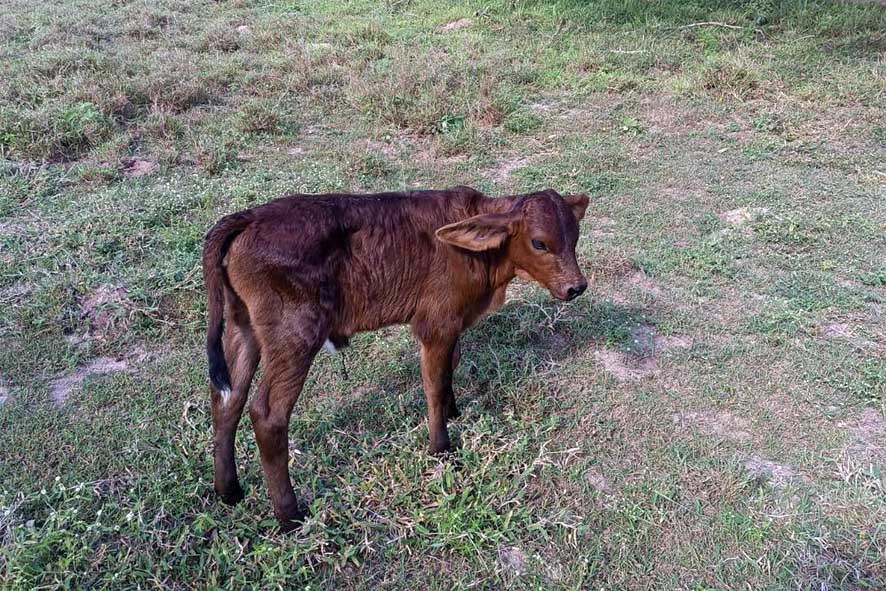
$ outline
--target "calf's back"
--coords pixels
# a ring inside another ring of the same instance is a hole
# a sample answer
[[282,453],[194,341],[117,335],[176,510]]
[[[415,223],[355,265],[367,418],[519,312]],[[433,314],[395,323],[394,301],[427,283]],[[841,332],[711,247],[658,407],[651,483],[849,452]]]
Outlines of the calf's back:
[[435,231],[442,226],[480,213],[489,199],[468,187],[442,191],[426,191],[358,196],[339,194],[316,196],[289,196],[250,210],[252,219],[247,228],[233,240],[227,255],[227,267],[232,288],[261,316],[258,304],[275,294],[288,300],[313,302],[330,315],[330,332],[345,338],[358,331],[375,329],[389,324],[409,322],[424,300],[433,300],[433,306],[458,305],[460,296],[469,299],[485,288],[484,269],[492,253],[453,253],[452,249],[435,238]]

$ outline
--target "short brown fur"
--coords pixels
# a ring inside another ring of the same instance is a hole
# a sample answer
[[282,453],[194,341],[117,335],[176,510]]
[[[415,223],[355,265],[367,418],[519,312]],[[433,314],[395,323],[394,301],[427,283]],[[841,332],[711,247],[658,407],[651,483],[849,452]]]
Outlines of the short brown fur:
[[249,409],[275,514],[284,529],[290,529],[305,517],[294,495],[288,472],[288,422],[314,357],[327,339],[337,347],[345,346],[352,334],[394,324],[409,324],[419,343],[423,385],[427,401],[431,453],[443,453],[451,448],[445,421],[458,415],[452,387],[452,373],[459,360],[458,338],[463,331],[504,303],[506,286],[517,275],[537,281],[559,299],[573,299],[588,286],[574,257],[579,223],[589,203],[586,195],[561,196],[552,190],[494,200],[466,186],[448,190],[364,195],[335,194],[316,196],[292,195],[221,219],[206,237],[202,263],[209,301],[209,327],[207,341],[212,387],[215,487],[224,502],[235,503],[243,497],[234,462],[234,436],[259,360],[265,371]]

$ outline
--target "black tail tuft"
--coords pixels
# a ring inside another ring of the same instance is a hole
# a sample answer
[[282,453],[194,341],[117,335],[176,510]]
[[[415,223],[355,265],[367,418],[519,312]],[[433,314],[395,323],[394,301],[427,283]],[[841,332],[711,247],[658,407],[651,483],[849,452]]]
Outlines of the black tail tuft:
[[225,358],[221,339],[217,339],[207,346],[207,352],[209,364],[209,377],[212,384],[215,389],[220,392],[231,391],[229,370]]

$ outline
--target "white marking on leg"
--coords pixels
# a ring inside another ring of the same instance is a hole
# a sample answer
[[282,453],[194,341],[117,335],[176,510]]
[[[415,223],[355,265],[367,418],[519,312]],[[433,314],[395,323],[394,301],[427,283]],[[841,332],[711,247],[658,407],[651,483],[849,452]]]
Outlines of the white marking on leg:
[[325,340],[323,347],[324,349],[331,354],[336,354],[337,350],[334,344],[328,339]]
[[227,406],[227,404],[231,396],[231,390],[230,390],[226,388],[219,391],[220,397],[221,395],[222,406]]

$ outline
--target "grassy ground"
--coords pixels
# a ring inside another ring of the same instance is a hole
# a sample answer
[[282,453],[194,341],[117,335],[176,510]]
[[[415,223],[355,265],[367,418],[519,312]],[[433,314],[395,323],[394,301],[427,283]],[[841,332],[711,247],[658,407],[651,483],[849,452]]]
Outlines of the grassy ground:
[[[0,22],[0,586],[6,589],[102,588],[587,589],[882,589],[886,580],[886,252],[884,77],[886,10],[878,4],[764,0],[547,2],[301,1],[283,0],[114,2],[6,0]],[[247,499],[233,510],[218,503],[211,492],[210,419],[203,353],[204,306],[199,261],[202,234],[220,215],[293,191],[386,190],[471,184],[494,195],[550,187],[594,196],[580,246],[582,263],[594,280],[590,297],[559,306],[533,285],[517,284],[505,309],[466,335],[456,388],[463,414],[451,429],[459,450],[452,462],[429,458],[416,348],[404,328],[359,336],[347,354],[348,381],[334,359],[321,355],[292,422],[292,475],[312,514],[302,530],[287,538],[276,534],[247,419],[237,442]]]

